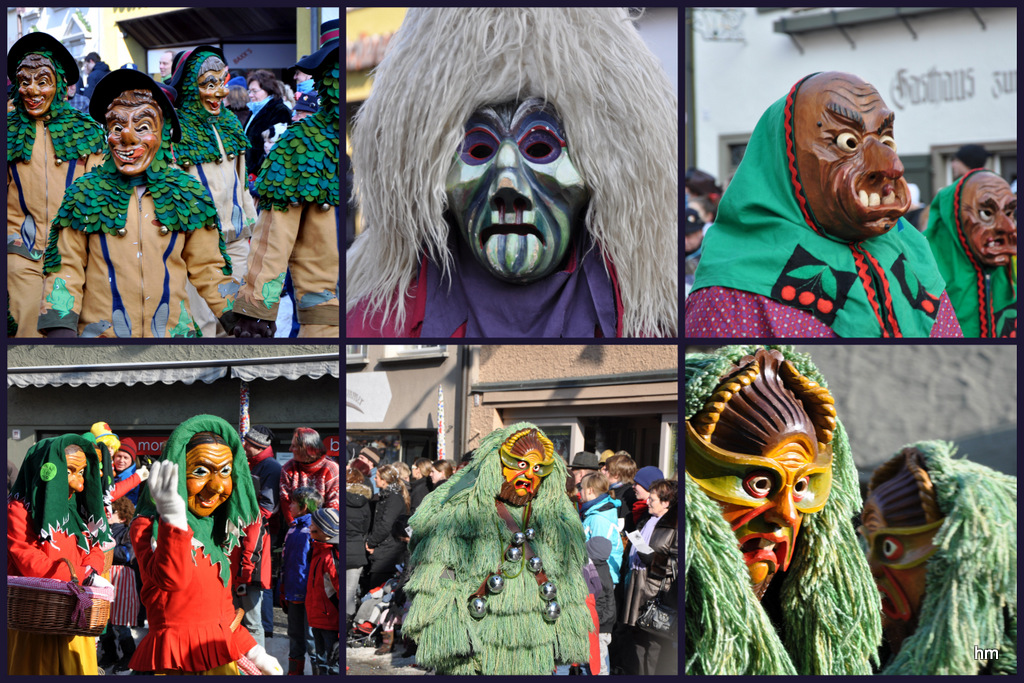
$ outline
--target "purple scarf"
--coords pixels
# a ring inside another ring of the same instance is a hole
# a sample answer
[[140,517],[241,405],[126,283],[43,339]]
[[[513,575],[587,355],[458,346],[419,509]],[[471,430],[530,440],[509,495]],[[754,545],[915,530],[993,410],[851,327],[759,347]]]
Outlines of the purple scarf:
[[575,265],[528,285],[508,284],[490,275],[475,259],[461,238],[456,238],[452,250],[455,261],[451,274],[450,289],[433,262],[427,259],[426,300],[421,336],[449,338],[466,322],[465,337],[594,338],[596,328],[604,338],[616,337],[617,323],[616,298],[613,284],[605,269],[599,250],[595,248],[585,231],[575,257]]

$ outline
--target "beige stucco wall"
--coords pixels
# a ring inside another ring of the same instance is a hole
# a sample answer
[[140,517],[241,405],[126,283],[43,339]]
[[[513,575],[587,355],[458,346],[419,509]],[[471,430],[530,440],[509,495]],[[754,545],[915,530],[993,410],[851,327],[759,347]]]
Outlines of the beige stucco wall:
[[634,345],[603,345],[484,345],[480,347],[478,382],[493,382],[553,378],[583,377],[597,375],[640,372],[678,368],[678,348],[674,346]]

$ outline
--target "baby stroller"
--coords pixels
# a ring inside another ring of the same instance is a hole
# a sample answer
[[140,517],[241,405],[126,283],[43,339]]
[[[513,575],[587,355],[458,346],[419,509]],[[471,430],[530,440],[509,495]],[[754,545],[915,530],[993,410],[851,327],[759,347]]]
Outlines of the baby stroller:
[[388,615],[395,592],[398,580],[397,575],[387,580],[383,585],[372,588],[364,595],[353,619],[353,624],[347,638],[347,647],[351,648],[362,647],[377,647],[380,642],[382,626]]

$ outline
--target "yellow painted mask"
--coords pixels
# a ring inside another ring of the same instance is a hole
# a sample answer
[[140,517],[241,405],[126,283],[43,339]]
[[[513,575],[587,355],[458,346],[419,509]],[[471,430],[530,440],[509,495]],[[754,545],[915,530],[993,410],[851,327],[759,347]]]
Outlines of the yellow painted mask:
[[756,594],[761,598],[775,572],[787,570],[793,557],[803,516],[820,511],[827,503],[832,481],[832,440],[835,427],[834,401],[828,391],[800,374],[778,351],[759,350],[754,356],[742,359],[739,366],[724,378],[700,412],[686,423],[686,472],[711,499],[717,500],[739,543]]
[[536,429],[524,429],[514,434],[505,441],[499,449],[499,453],[502,463],[502,472],[505,479],[515,490],[516,494],[522,496],[526,495],[531,496],[536,493],[542,479],[552,472],[554,464],[554,452],[553,443]]

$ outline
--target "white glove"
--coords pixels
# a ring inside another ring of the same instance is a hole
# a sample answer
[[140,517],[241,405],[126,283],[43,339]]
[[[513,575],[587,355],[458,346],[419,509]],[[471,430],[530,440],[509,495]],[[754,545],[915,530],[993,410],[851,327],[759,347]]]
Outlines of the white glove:
[[150,494],[162,521],[183,530],[188,530],[185,500],[178,494],[178,466],[174,463],[163,461],[153,462],[148,485]]
[[144,466],[140,466],[142,467],[137,468],[136,472],[140,477],[140,481],[145,481],[150,477],[150,472],[148,468]]
[[265,675],[283,675],[283,669],[275,658],[266,653],[265,649],[257,643],[245,656]]
[[329,575],[325,572],[323,575],[323,579],[325,590],[326,596],[329,598],[334,596],[337,591],[335,589],[332,583]]
[[113,588],[113,585],[102,576],[98,573],[94,573],[88,578],[87,584],[93,587],[100,588],[108,587]]

